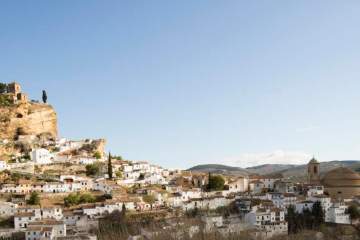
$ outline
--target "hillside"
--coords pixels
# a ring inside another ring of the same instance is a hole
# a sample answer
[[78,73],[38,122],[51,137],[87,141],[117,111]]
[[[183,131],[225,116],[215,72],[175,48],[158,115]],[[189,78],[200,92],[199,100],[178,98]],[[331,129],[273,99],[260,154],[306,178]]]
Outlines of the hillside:
[[[198,172],[206,172],[217,173],[227,175],[243,175],[241,176],[252,174],[267,175],[282,174],[285,178],[289,178],[295,181],[298,181],[306,179],[307,173],[307,164],[300,165],[272,164],[268,164],[251,167],[245,169],[241,168],[217,164],[205,164],[203,165],[198,165],[193,167],[187,170]],[[355,171],[360,172],[360,161],[356,160],[334,160],[336,161],[322,162],[320,164],[320,174],[323,175],[327,172],[338,167],[347,167]]]
[[275,173],[280,171],[292,168],[297,167],[297,165],[289,164],[265,164],[263,165],[262,165],[246,168],[246,170],[252,173],[257,174],[263,175]]
[[249,174],[247,170],[238,167],[234,167],[218,164],[206,164],[202,165],[197,165],[187,170],[197,172],[215,173],[227,175],[238,175],[245,176]]
[[[307,173],[307,164],[299,165],[292,165],[270,164],[265,165],[257,166],[245,169],[250,172],[259,174],[263,175],[268,174],[276,174],[281,173],[284,177],[299,181],[306,179]],[[338,167],[347,167],[355,171],[359,172],[360,168],[360,161],[356,160],[336,160],[334,161],[324,162],[320,162],[320,175],[324,175],[327,172]]]

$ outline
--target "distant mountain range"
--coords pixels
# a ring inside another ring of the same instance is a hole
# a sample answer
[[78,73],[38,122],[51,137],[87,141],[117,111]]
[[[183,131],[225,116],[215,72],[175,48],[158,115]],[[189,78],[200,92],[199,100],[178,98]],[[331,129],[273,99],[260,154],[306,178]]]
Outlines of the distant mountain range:
[[[307,164],[300,165],[286,164],[268,164],[251,167],[244,169],[239,167],[235,167],[217,164],[206,164],[202,165],[198,165],[193,167],[187,170],[198,172],[207,172],[216,173],[235,176],[237,175],[242,176],[252,174],[264,175],[275,174],[281,173],[284,177],[289,178],[295,180],[305,180],[307,173]],[[334,161],[324,162],[320,162],[320,174],[324,175],[323,174],[331,170],[341,166],[349,168],[355,171],[360,172],[360,160],[336,160]]]
[[235,175],[246,176],[250,173],[244,169],[239,167],[235,167],[218,164],[205,164],[203,165],[198,165],[188,169],[189,171],[198,172],[215,173],[227,175]]

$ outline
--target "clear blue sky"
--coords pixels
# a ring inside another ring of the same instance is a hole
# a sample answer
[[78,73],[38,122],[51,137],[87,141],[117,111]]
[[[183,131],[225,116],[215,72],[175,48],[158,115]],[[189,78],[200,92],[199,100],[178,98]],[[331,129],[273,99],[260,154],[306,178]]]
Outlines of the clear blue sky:
[[248,153],[268,153],[277,150],[298,151],[317,156],[320,160],[343,159],[360,159],[360,1],[309,1],[201,1],[188,0],[174,1],[162,0],[94,1],[90,0],[34,1],[2,0],[0,6],[0,81],[18,80],[32,99],[40,99],[42,89],[47,89],[49,101],[58,111],[60,136],[71,138],[105,137],[108,141],[108,149],[129,159],[146,160],[168,167],[187,167],[200,163],[226,163],[224,159]]

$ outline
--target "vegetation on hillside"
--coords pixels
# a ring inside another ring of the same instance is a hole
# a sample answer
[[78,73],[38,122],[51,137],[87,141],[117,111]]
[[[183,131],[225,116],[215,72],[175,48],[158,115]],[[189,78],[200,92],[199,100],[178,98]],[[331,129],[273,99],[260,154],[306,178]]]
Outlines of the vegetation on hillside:
[[224,187],[225,181],[223,177],[219,175],[213,175],[209,174],[209,178],[207,188],[208,191],[220,191],[224,189]]
[[312,210],[305,209],[302,213],[297,213],[294,206],[290,206],[287,211],[288,213],[286,219],[288,222],[288,230],[289,234],[293,234],[298,233],[305,230],[319,230],[322,225],[324,224],[325,220],[325,214],[322,207],[320,202],[315,202],[313,206]]
[[0,107],[2,106],[6,107],[7,106],[11,106],[12,104],[10,97],[7,95],[0,95]]
[[28,201],[27,202],[28,204],[33,205],[39,205],[40,203],[40,198],[38,193],[36,192],[32,192]]
[[64,199],[64,205],[67,207],[74,206],[85,203],[94,203],[96,200],[96,198],[92,195],[88,193],[81,194],[79,193],[71,193],[66,197]]
[[96,163],[86,165],[86,175],[89,176],[96,176],[100,174],[101,172],[102,164],[100,162],[96,162]]

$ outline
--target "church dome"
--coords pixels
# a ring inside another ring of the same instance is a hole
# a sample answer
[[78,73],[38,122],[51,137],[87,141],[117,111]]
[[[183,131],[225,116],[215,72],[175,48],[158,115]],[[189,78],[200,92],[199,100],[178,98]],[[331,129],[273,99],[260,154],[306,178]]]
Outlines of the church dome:
[[339,167],[339,168],[334,169],[326,173],[321,182],[326,187],[360,187],[360,175],[357,173],[348,168],[343,167]]

